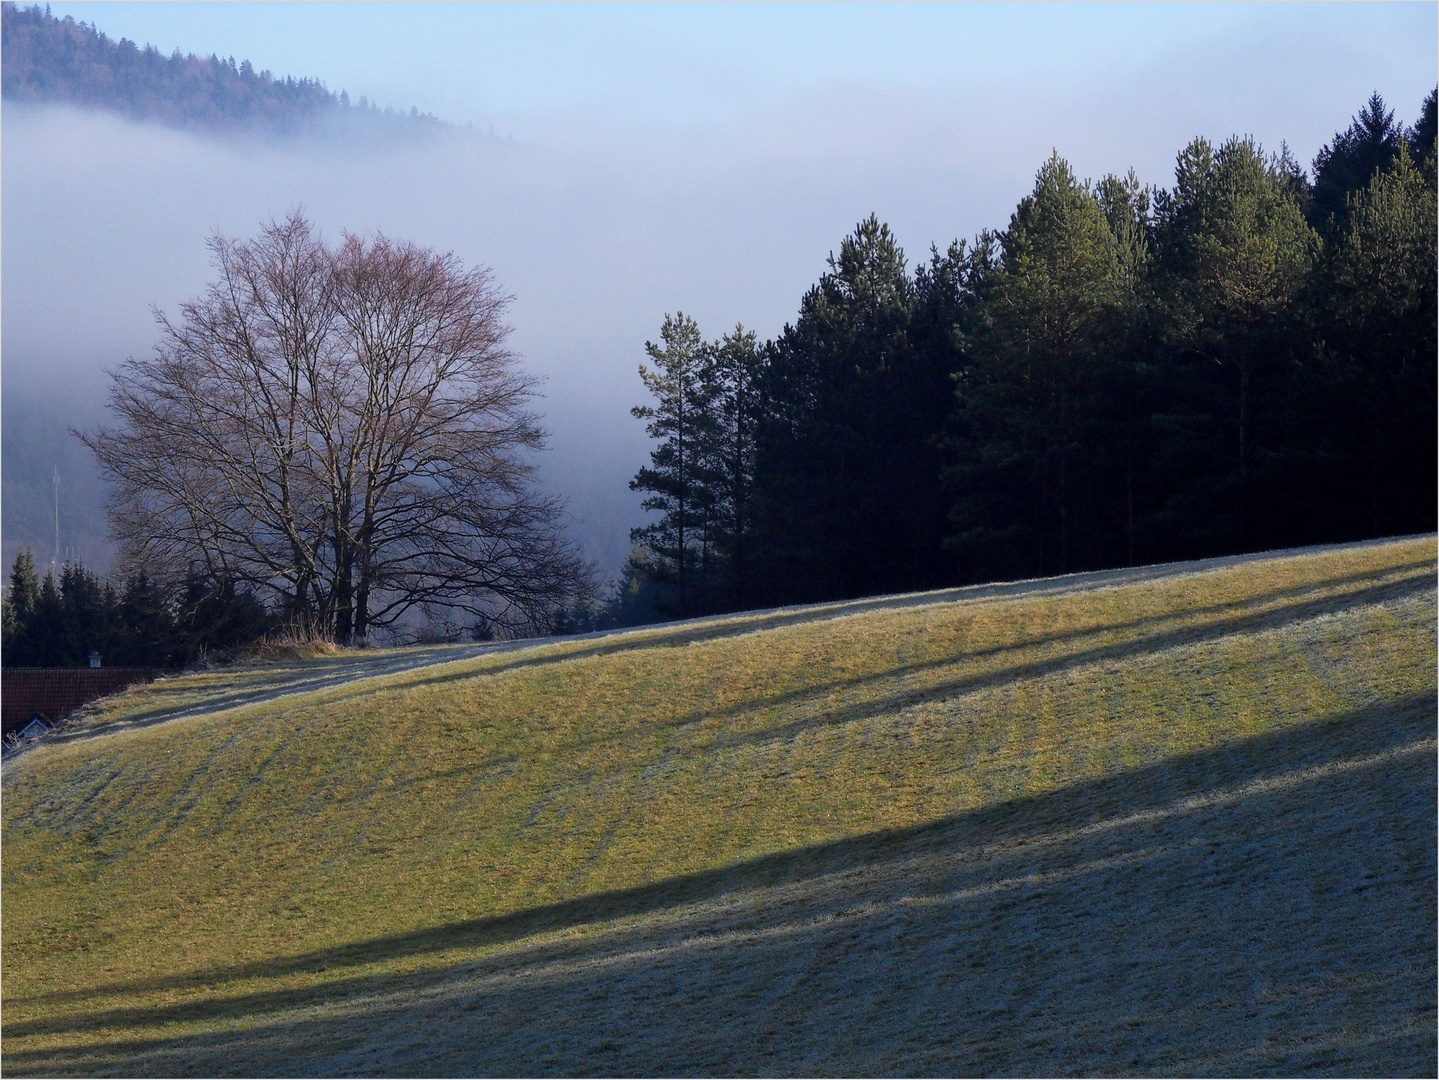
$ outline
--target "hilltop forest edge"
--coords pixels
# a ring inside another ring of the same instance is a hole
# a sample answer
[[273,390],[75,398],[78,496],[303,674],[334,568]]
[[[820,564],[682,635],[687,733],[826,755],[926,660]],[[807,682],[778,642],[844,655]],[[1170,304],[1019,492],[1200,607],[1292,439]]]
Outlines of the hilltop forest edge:
[[[618,586],[601,600],[586,586],[530,621],[523,632],[564,633],[678,617],[1426,531],[1436,526],[1436,93],[1430,92],[1413,127],[1400,126],[1377,94],[1314,159],[1311,177],[1286,149],[1271,155],[1249,138],[1193,142],[1178,155],[1173,189],[1143,186],[1133,173],[1082,183],[1056,152],[1003,229],[937,249],[911,271],[889,228],[872,215],[847,236],[780,336],[764,343],[741,326],[712,342],[680,311],[666,317],[639,373],[652,399],[634,410],[656,445],[632,482],[653,520],[631,532],[634,548]],[[131,663],[177,665],[275,633],[285,618],[240,585],[190,569],[161,590],[142,567],[116,586],[75,565],[39,579],[28,551],[11,570],[4,610],[4,664],[77,664],[95,646]]]
[[1401,127],[1377,93],[1314,159],[1311,178],[1286,149],[1271,155],[1249,138],[1195,139],[1178,156],[1172,189],[1142,186],[1133,173],[1082,183],[1055,152],[1003,230],[937,249],[911,273],[888,227],[872,216],[858,225],[777,339],[762,343],[741,327],[710,343],[682,312],[667,317],[640,373],[653,400],[634,410],[658,445],[632,483],[656,518],[639,529],[617,602],[626,618],[694,615],[1429,531],[1436,527],[1436,308],[1435,93],[1428,94],[1413,128]]
[[177,48],[167,57],[151,44],[141,47],[124,37],[115,42],[92,24],[54,17],[47,6],[19,6],[7,0],[0,5],[0,86],[6,99],[33,102],[55,102],[114,111],[136,120],[161,122],[173,127],[233,135],[248,131],[276,135],[312,135],[325,126],[343,130],[380,129],[391,137],[437,132],[446,126],[436,118],[413,107],[407,112],[381,107],[363,97],[353,103],[346,91],[330,92],[318,78],[274,77],[269,70],[256,71],[250,61],[182,53]]

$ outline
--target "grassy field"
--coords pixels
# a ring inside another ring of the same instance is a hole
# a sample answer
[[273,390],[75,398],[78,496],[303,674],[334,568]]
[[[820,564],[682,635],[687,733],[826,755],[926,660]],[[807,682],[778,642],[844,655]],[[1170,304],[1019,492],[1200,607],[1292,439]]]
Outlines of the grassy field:
[[350,655],[167,681],[116,698],[67,735],[6,764],[3,783],[3,1070],[8,1076],[71,1074],[1338,1074],[1433,1075],[1436,1070],[1436,550],[1431,538],[1272,558],[1080,589],[1064,584],[743,617],[487,652],[437,652],[409,671],[403,653]]

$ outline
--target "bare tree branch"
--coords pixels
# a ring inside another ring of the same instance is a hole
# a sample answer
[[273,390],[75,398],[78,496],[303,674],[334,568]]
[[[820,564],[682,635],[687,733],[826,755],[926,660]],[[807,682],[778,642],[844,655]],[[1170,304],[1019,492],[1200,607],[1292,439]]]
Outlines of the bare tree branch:
[[162,338],[151,358],[129,360],[112,374],[110,407],[117,425],[84,436],[114,489],[110,524],[125,561],[152,568],[195,568],[269,592],[274,607],[313,618],[344,642],[395,624],[416,607],[460,610],[512,629],[534,624],[585,587],[588,572],[560,531],[561,505],[533,491],[530,453],[542,447],[543,433],[528,406],[536,385],[505,347],[507,297],[484,268],[466,269],[458,258],[381,236],[369,240],[348,234],[331,250],[295,211],[248,242],[215,237],[210,244],[218,279],[200,297],[182,305],[177,323],[157,314]]

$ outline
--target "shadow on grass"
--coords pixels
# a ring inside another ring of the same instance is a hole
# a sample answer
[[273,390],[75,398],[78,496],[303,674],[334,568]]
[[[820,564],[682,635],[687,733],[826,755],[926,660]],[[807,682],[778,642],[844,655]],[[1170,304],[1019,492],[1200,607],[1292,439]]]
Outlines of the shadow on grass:
[[153,683],[145,688],[152,702],[113,721],[95,723],[63,731],[48,741],[56,743],[82,741],[124,730],[135,730],[166,722],[245,707],[287,697],[326,690],[352,682],[401,674],[415,669],[468,660],[488,652],[510,651],[533,644],[516,642],[497,645],[445,646],[411,650],[397,657],[348,656],[316,659],[297,669],[243,670],[234,672],[236,680],[254,679],[263,686],[224,690],[207,697],[202,686]]
[[[437,646],[385,659],[378,664],[367,656],[328,658],[314,661],[292,677],[260,689],[236,691],[182,705],[156,704],[120,719],[60,733],[49,742],[77,741],[329,689],[412,672],[428,686],[639,649],[673,647],[858,614],[948,603],[1075,593],[1117,586],[1139,584],[1266,559],[1279,559],[1302,553],[1285,551],[1263,556],[1232,556],[1157,566],[1088,572],[1060,577],[819,604],[708,617],[655,628],[631,627],[563,638],[535,639],[468,646]],[[1380,578],[1409,570],[1433,570],[1434,559],[1421,559],[1369,572],[1326,579],[1241,602],[1194,609],[1193,614],[1205,614]],[[423,669],[507,653],[552,648],[557,650],[491,666],[440,675],[421,675]],[[1129,623],[1079,630],[972,654],[976,656],[1175,619],[1182,615],[1164,615]],[[383,689],[360,685],[343,699],[369,696]],[[562,648],[588,639],[595,644],[576,648]],[[1373,546],[1386,541],[1351,546]]]
[[[758,731],[723,735],[725,745],[759,744],[790,739],[813,728],[834,727],[870,719],[923,703],[1043,677],[1074,667],[1133,659],[1172,648],[1199,644],[1235,635],[1276,629],[1320,615],[1421,594],[1434,588],[1432,575],[1426,575],[1304,603],[1297,603],[1198,626],[1180,625],[1155,634],[924,686],[907,689],[843,709],[803,717]],[[787,694],[744,709],[745,713],[769,706],[788,706],[819,702],[836,689],[896,679],[910,674],[954,664],[954,658],[940,658],[825,688]],[[697,723],[715,714],[700,713],[672,722],[675,726]],[[1117,625],[1113,631],[1137,628],[1152,620]],[[1055,635],[1058,642],[1088,635]],[[1156,617],[1155,622],[1173,621]]]
[[[928,593],[886,601],[878,599],[747,620],[742,625],[694,628],[647,636],[641,640],[605,643],[560,654],[521,658],[497,666],[433,676],[424,680],[427,686],[505,673],[517,669],[551,665],[572,660],[655,647],[674,647],[870,611],[891,610],[950,602],[1086,591],[1070,584],[1063,589],[1052,588],[1053,578],[1038,582]],[[1407,576],[1390,584],[1401,587],[1433,583],[1434,559],[1424,559],[1364,573],[1334,577],[1229,602],[1110,624],[1101,624],[1009,643],[963,655],[971,658],[1084,638],[1091,635],[1127,630],[1226,611],[1250,609],[1282,599],[1303,596],[1348,585],[1377,582],[1401,573]],[[889,677],[903,671],[952,663],[955,657],[946,657],[913,667],[835,683],[803,693],[821,694],[841,687]],[[1140,575],[1138,571],[1097,571],[1087,586],[1089,590],[1113,586],[1112,575],[1135,574],[1121,583],[1137,584],[1163,577],[1157,574]],[[1335,602],[1370,603],[1389,595],[1374,589],[1333,598]],[[1326,601],[1317,601],[1312,610],[1322,610]],[[1348,600],[1362,595],[1372,598]]]
[[[1034,796],[1029,796],[907,828],[874,832],[851,838],[768,855],[736,864],[621,890],[588,895],[538,907],[264,961],[194,971],[176,976],[17,999],[36,1002],[106,994],[122,994],[199,986],[214,987],[226,982],[367,965],[380,960],[506,943],[587,923],[606,922],[740,892],[907,858],[934,845],[978,845],[1000,840],[1022,842],[1060,828],[1070,830],[1100,823],[1117,814],[1128,816],[1165,809],[1180,801],[1283,774],[1392,750],[1433,734],[1436,700],[1421,697],[1315,722]],[[29,1033],[31,1029],[7,1024],[9,1034]]]
[[[879,831],[621,890],[274,959],[26,999],[50,1015],[4,1025],[6,1073],[529,1074],[896,1075],[1014,1073],[1433,1074],[1435,1004],[1435,699],[1422,695],[910,828]],[[164,991],[189,992],[190,1001],[64,1013],[65,1003]],[[428,967],[402,975],[363,970],[374,963],[429,957]],[[257,979],[307,977],[325,967],[322,984],[255,989]],[[168,1038],[158,1027],[200,1022],[215,1029]],[[78,1040],[66,1049],[24,1045],[45,1034]],[[487,946],[509,946],[489,955],[444,955]],[[581,939],[540,936],[588,926]]]
[[[1024,650],[1083,642],[1094,637],[1163,626],[1159,632],[921,686],[907,687],[860,704],[803,715],[776,726],[718,736],[725,746],[757,745],[790,739],[805,731],[854,723],[927,702],[1043,677],[1072,667],[1130,659],[1175,647],[1203,643],[1236,634],[1275,629],[1313,617],[1420,594],[1434,587],[1432,563],[1421,563],[1422,571],[1380,584],[1272,608],[1276,600],[1311,595],[1345,585],[1358,585],[1410,569],[1409,565],[1371,574],[1353,575],[1183,612],[1090,626],[890,668],[765,697],[750,697],[742,704],[727,709],[707,708],[646,725],[643,732],[682,728],[772,709],[822,706],[831,694],[885,683],[973,660]],[[400,787],[411,787],[452,776],[467,775],[517,760],[503,754],[459,768],[433,772],[405,781]],[[635,730],[556,743],[556,749],[581,749],[634,737]],[[1187,624],[1188,616],[1250,611],[1199,626]],[[432,683],[472,677],[457,674],[436,677]]]

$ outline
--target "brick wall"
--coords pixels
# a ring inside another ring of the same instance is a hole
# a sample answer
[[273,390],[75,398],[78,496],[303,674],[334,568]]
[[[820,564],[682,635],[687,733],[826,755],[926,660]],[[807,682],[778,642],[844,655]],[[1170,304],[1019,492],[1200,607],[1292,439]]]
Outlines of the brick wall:
[[11,668],[0,670],[0,711],[3,715],[3,735],[21,729],[37,711],[53,724],[88,702],[117,692],[131,685],[151,681],[163,672],[157,669],[141,668]]

